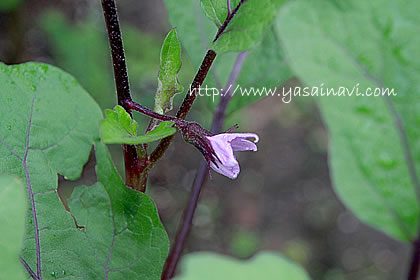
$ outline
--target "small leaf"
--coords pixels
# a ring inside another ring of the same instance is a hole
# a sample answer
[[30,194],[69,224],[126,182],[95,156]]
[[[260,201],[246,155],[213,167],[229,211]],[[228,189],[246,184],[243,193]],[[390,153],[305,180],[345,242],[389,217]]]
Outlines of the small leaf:
[[109,142],[106,139],[113,137],[130,136],[137,136],[137,129],[138,125],[136,121],[131,118],[131,117],[125,110],[122,106],[118,105],[112,110],[106,110],[105,113],[107,119],[101,121],[102,134],[102,138],[103,138],[105,142]]
[[160,123],[158,127],[143,136],[137,136],[137,122],[131,118],[129,114],[124,109],[124,108],[118,105],[112,110],[107,110],[105,112],[107,119],[101,121],[101,134],[103,142],[107,144],[130,144],[132,145],[153,142],[165,138],[174,134],[177,130],[173,126],[174,122],[170,121]]
[[158,78],[158,89],[155,98],[155,111],[162,114],[163,114],[173,109],[173,99],[176,94],[183,91],[183,87],[178,83],[178,74],[182,65],[181,56],[181,47],[178,39],[176,30],[172,29],[168,34],[163,44],[161,51],[160,66],[160,70]]
[[278,254],[269,252],[261,253],[247,261],[242,261],[234,259],[230,257],[209,253],[199,252],[201,253],[193,253],[185,256],[182,261],[181,275],[175,278],[175,280],[212,280],[216,279],[225,280],[253,280],[257,279],[272,280],[284,279],[287,280],[309,280],[308,276],[302,268]]
[[0,279],[20,280],[24,278],[23,267],[19,260],[19,254],[21,250],[24,235],[26,206],[26,198],[24,190],[24,186],[22,182],[16,178],[11,176],[0,176],[0,243]]

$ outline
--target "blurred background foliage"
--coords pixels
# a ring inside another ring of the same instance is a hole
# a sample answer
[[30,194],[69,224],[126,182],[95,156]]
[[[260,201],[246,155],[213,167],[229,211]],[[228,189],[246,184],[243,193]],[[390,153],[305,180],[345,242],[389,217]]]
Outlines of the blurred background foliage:
[[[272,97],[260,100],[247,108],[233,113],[226,122],[227,128],[237,122],[241,125],[240,132],[255,132],[261,136],[258,153],[243,153],[238,155],[243,172],[235,182],[214,173],[214,180],[207,182],[194,222],[194,226],[187,248],[187,252],[207,250],[242,258],[249,258],[260,250],[279,251],[304,266],[313,279],[332,280],[391,280],[398,279],[405,273],[408,256],[408,246],[397,242],[362,224],[339,201],[332,189],[327,166],[327,135],[318,110],[311,98],[297,98],[287,105],[279,98]],[[113,107],[116,102],[110,55],[99,1],[87,0],[1,0],[0,8],[0,61],[12,64],[33,61],[46,62],[60,67],[76,77],[103,109]],[[170,29],[166,9],[162,0],[118,0],[131,85],[134,99],[152,109],[156,90],[160,48],[166,34]],[[184,144],[178,136],[164,159],[156,167],[151,174],[148,191],[157,204],[170,237],[174,237],[201,156],[194,148]],[[209,127],[214,106],[207,98],[199,98],[189,117]],[[182,54],[183,64],[179,79],[184,88],[188,88],[200,61]],[[233,55],[227,54],[217,58],[223,61],[218,72],[224,82],[232,66]],[[194,42],[184,42],[183,48],[204,55],[203,47]],[[112,146],[115,164],[122,170],[121,150],[119,146]],[[289,75],[284,87],[293,87],[301,83]],[[251,101],[237,98],[232,101],[240,107]],[[135,114],[135,118],[145,127],[148,119]],[[181,93],[175,97],[175,109],[182,99]],[[266,76],[271,86],[275,86],[273,76]],[[265,50],[265,54],[270,60],[272,47]],[[243,76],[243,82],[249,81],[251,77]],[[217,83],[210,76],[208,84]],[[181,35],[189,30],[176,30]],[[185,21],[193,14],[185,13]],[[255,60],[263,55],[255,53]]]

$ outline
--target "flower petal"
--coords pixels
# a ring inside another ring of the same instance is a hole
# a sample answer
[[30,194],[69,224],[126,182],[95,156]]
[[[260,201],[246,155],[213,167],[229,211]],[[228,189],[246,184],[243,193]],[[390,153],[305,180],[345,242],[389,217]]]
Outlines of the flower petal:
[[238,163],[236,161],[236,165],[229,166],[225,165],[219,164],[219,167],[215,166],[211,161],[210,166],[214,171],[215,171],[231,179],[236,179],[240,171],[240,168]]
[[[207,137],[210,143],[220,162],[218,168],[214,163],[210,163],[210,167],[219,173],[232,179],[235,179],[238,175],[240,171],[239,163],[237,161],[233,153],[235,151],[247,151],[249,150],[256,151],[258,147],[254,144],[259,141],[258,135],[251,133],[224,133],[216,135]],[[255,142],[253,142],[246,139],[253,138]]]
[[236,138],[231,141],[231,146],[234,152],[235,151],[257,151],[257,146],[252,142],[248,140],[240,138]]
[[252,138],[255,140],[252,142],[257,143],[259,140],[259,138],[257,134],[251,133],[222,133],[209,137],[208,138],[212,140],[228,142],[229,144],[232,140],[237,139],[243,139]]
[[215,135],[217,136],[207,137],[209,141],[222,165],[231,165],[235,163],[237,164],[237,163],[236,159],[233,154],[233,150],[230,144],[226,139],[225,137],[216,137],[220,135]]

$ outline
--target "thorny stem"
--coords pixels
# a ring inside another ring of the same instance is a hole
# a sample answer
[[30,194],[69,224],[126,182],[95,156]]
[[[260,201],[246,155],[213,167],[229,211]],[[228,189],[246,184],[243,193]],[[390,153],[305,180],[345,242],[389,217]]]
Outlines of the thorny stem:
[[420,235],[419,238],[413,242],[412,246],[413,248],[413,252],[412,254],[410,268],[409,268],[407,280],[417,280],[418,278],[420,266]]
[[[194,216],[198,203],[202,189],[207,179],[208,169],[206,161],[202,160],[198,171],[195,177],[192,188],[190,197],[186,208],[184,212],[182,223],[176,235],[175,242],[165,263],[164,269],[162,273],[161,280],[167,280],[172,278],[176,270],[177,265],[180,259],[191,229]],[[223,126],[225,112],[228,104],[232,96],[232,88],[236,82],[243,65],[247,52],[243,52],[238,55],[229,80],[225,88],[227,89],[220,101],[216,110],[216,113],[213,118],[212,131],[216,133],[220,132]]]
[[[131,97],[125,57],[118,16],[116,5],[114,0],[102,0],[102,6],[104,14],[112,56],[115,80],[117,92],[118,104],[121,105],[131,116],[131,110],[127,106],[128,102],[131,101]],[[145,163],[147,162],[143,157],[147,156],[145,154],[139,156],[135,145],[123,145],[126,179],[126,185],[143,192],[145,191],[145,185],[146,177],[141,176],[141,172],[144,168]]]

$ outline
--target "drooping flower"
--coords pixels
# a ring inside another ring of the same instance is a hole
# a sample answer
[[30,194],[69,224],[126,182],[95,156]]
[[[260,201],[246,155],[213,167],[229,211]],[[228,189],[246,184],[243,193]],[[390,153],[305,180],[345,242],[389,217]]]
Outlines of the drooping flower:
[[[259,141],[258,135],[251,133],[223,133],[212,136],[207,136],[207,140],[208,139],[216,155],[217,161],[218,159],[217,165],[213,162],[210,163],[210,167],[217,172],[229,178],[234,179],[239,175],[240,169],[239,164],[233,152],[240,151],[257,151],[257,147],[255,143]],[[255,139],[253,141],[247,140],[251,138]]]
[[[190,122],[185,122],[178,125],[186,141],[197,147],[202,153],[210,167],[217,172],[234,180],[238,175],[240,171],[239,164],[234,154],[235,151],[257,151],[257,146],[254,144],[259,141],[259,137],[253,133],[227,133],[215,134],[201,127],[198,123]],[[252,138],[253,141],[247,140]]]

